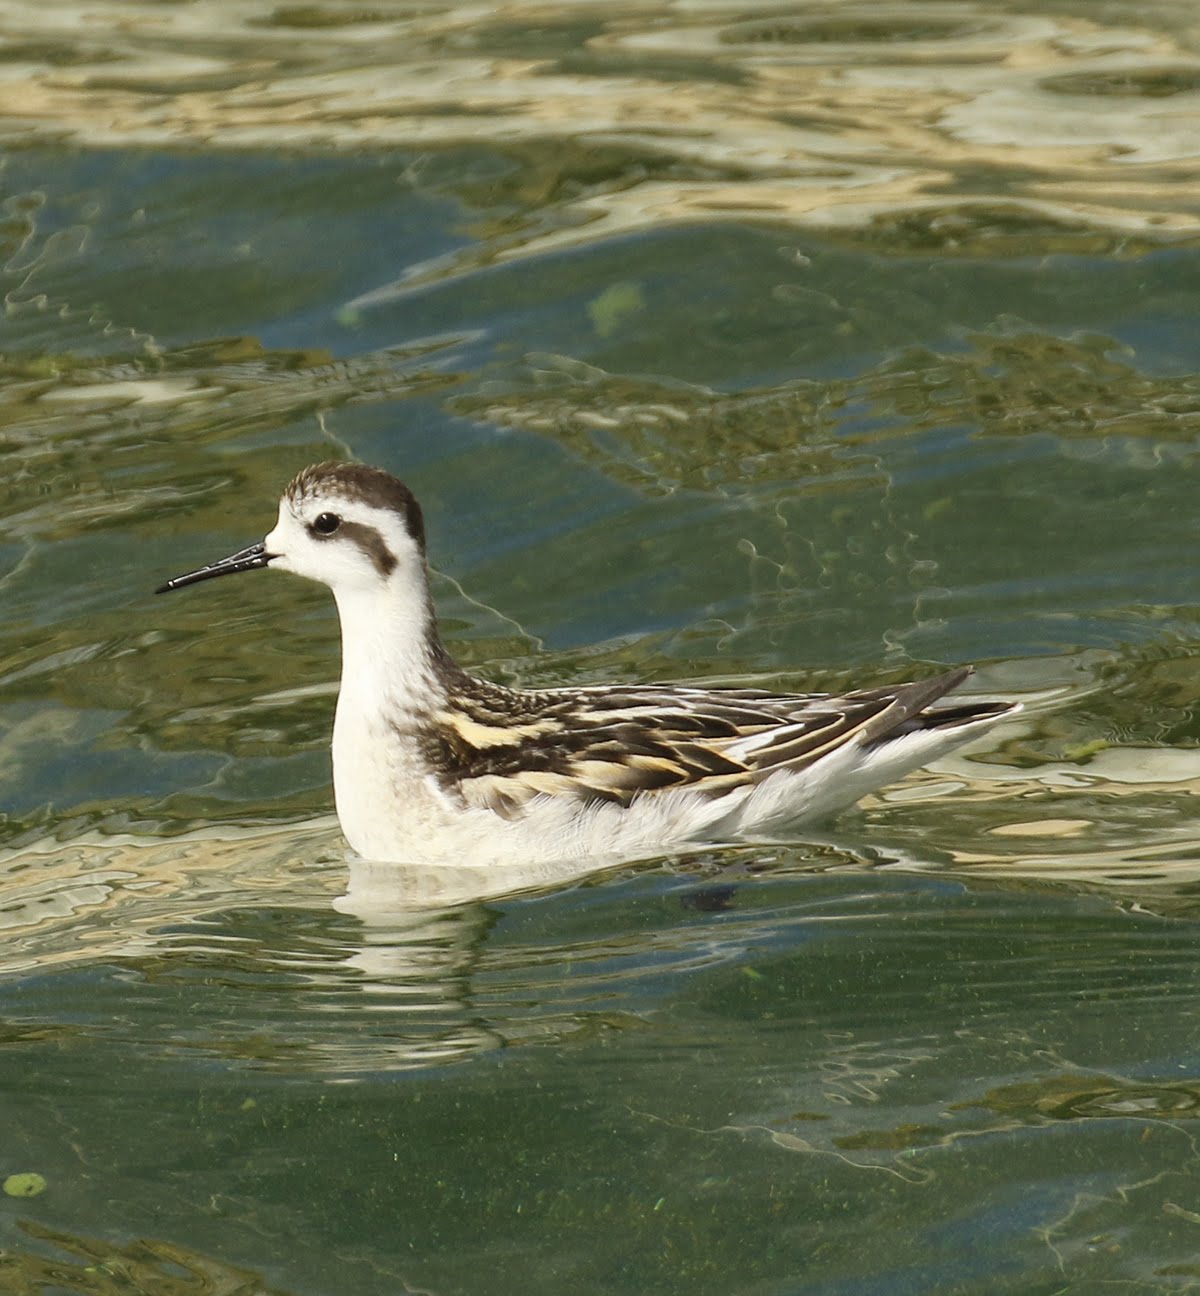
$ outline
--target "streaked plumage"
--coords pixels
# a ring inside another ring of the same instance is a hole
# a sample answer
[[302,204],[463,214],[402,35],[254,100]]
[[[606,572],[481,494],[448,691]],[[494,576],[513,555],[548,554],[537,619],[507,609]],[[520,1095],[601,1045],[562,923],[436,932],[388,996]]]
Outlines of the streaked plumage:
[[561,857],[634,858],[696,844],[784,834],[803,822],[821,819],[975,736],[1017,707],[990,701],[933,706],[971,674],[968,666],[912,684],[831,695],[653,685],[523,691],[508,689],[472,676],[454,662],[440,641],[428,589],[423,516],[409,489],[381,469],[323,462],[302,471],[283,493],[277,525],[262,543],[167,583],[162,590],[269,564],[323,581],[334,591],[342,626],[343,670],[333,740],[335,794],[342,827],[353,849],[373,859],[465,863],[542,860]]

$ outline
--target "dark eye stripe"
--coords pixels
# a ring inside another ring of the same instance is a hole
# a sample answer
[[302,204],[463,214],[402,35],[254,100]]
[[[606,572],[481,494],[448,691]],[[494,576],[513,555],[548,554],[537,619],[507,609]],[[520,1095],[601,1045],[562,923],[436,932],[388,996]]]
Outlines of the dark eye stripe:
[[389,577],[397,564],[397,559],[389,548],[380,532],[367,524],[343,521],[338,532],[339,536],[351,541],[368,557],[383,578]]
[[308,525],[307,530],[316,540],[332,539],[335,535],[340,542],[349,541],[361,550],[384,579],[388,578],[397,565],[397,560],[379,531],[367,524],[349,521],[332,512],[321,512]]

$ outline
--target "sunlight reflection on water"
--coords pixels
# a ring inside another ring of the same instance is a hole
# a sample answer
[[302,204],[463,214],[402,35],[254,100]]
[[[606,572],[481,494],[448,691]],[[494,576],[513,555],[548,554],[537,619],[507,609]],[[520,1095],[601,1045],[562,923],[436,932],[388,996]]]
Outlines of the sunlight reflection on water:
[[[576,14],[518,3],[488,9],[433,5],[384,15],[333,4],[289,8],[244,1],[219,8],[108,4],[102,29],[70,6],[6,5],[7,74],[0,86],[0,112],[20,121],[24,139],[67,137],[88,145],[219,144],[224,148],[380,145],[441,146],[468,138],[510,147],[565,136],[676,159],[684,172],[668,179],[652,164],[564,199],[558,224],[494,252],[521,255],[667,221],[762,215],[815,227],[862,226],[896,210],[929,211],[931,233],[947,211],[1005,204],[1029,221],[1060,220],[1151,242],[1196,235],[1198,219],[1181,195],[1199,163],[1193,115],[1200,61],[1166,31],[1132,21],[1110,26],[1093,14],[985,12],[972,2],[886,8],[841,4],[822,14],[770,16],[742,5],[652,5]],[[989,181],[954,196],[956,178],[982,175]]]
[[[1192,5],[834,3],[802,11],[707,0],[623,6],[118,3],[0,6],[0,132],[5,132],[0,401],[6,531],[0,539],[0,770],[9,793],[0,859],[1,1085],[12,1110],[6,1157],[51,1186],[0,1223],[0,1250],[22,1282],[108,1292],[106,1264],[173,1292],[197,1280],[340,1291],[522,1292],[783,1290],[797,1275],[847,1291],[942,1286],[989,1295],[1007,1265],[1021,1290],[1187,1276],[1194,1151],[1200,684],[1193,542],[1200,392],[1195,372],[1197,61]],[[469,666],[529,686],[662,679],[829,689],[908,678],[939,660],[980,662],[974,692],[1026,701],[1020,720],[847,813],[820,838],[591,870],[377,868],[349,859],[329,807],[328,743],[338,635],[327,593],[277,581],[165,607],[148,592],[178,564],[261,536],[290,471],[327,455],[364,457],[404,474],[426,505],[446,639]]]

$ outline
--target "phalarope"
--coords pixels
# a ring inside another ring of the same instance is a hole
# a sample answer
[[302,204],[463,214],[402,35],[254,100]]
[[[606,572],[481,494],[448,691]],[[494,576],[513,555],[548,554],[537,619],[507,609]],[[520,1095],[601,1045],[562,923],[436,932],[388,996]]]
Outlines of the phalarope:
[[971,666],[913,683],[841,694],[781,694],[750,688],[714,689],[672,685],[620,685],[527,691],[503,687],[472,676],[455,662],[441,643],[429,590],[423,513],[409,488],[382,469],[325,461],[301,471],[283,493],[276,525],[262,542],[164,583],[159,593],[213,578],[270,566],[323,582],[332,589],[340,617],[343,661],[332,743],[335,800],[342,829],[353,850],[370,859],[401,862],[533,862],[558,858],[638,858],[693,845],[778,837],[801,823],[825,818],[970,739],[1020,706],[987,700],[932,706],[968,678]]

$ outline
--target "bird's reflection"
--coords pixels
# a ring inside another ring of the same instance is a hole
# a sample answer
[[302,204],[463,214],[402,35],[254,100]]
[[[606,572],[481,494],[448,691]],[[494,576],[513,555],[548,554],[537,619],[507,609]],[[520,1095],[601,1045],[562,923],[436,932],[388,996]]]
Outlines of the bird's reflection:
[[[820,873],[877,870],[953,875],[965,884],[1024,889],[1055,877],[1165,912],[1191,905],[1200,850],[1182,841],[1149,845],[1078,852],[1037,876],[1016,857],[967,870],[945,850],[816,844],[702,852],[693,857],[599,870],[575,862],[561,869],[382,865],[346,858],[334,822],[328,820],[303,826],[196,832],[167,840],[96,834],[65,843],[46,841],[0,856],[0,1017],[7,1001],[25,1026],[79,1030],[63,1018],[61,993],[46,993],[39,1022],[28,990],[68,975],[76,993],[94,995],[108,1035],[124,1031],[140,1049],[193,1050],[238,1066],[341,1077],[457,1062],[491,1049],[646,1026],[638,987],[653,979],[738,961],[771,941],[795,948],[811,925],[828,919],[815,878]],[[762,904],[762,883],[802,882]],[[105,1005],[106,986],[121,997],[119,1022]],[[163,986],[187,986],[188,995],[161,994]]]

